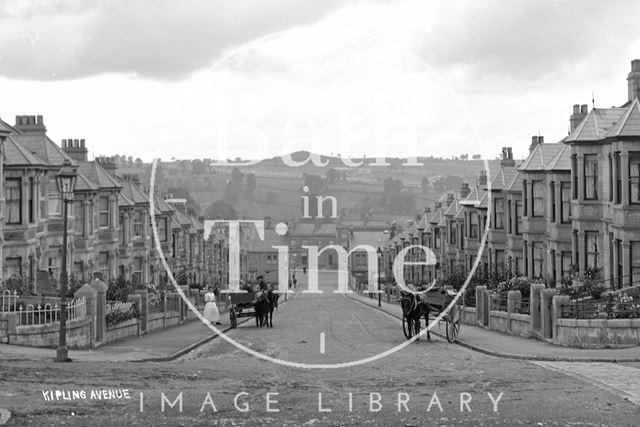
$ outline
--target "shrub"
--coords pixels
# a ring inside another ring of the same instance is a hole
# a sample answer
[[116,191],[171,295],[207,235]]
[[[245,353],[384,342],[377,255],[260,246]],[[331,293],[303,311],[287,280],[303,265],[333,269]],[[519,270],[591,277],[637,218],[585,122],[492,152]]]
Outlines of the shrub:
[[136,319],[140,317],[140,313],[137,304],[134,302],[129,310],[125,311],[116,310],[111,312],[106,315],[106,323],[107,327],[111,327],[118,324],[132,319]]
[[107,300],[127,302],[128,295],[135,293],[135,289],[132,283],[124,278],[123,276],[119,276],[115,281],[113,280],[108,283],[108,287],[106,295]]

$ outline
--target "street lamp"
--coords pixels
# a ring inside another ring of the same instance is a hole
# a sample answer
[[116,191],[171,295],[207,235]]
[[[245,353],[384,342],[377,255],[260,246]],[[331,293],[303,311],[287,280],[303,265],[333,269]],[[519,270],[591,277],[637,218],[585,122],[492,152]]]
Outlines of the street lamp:
[[56,177],[57,186],[63,202],[63,238],[60,283],[60,298],[61,302],[60,315],[60,320],[59,343],[56,354],[56,362],[67,362],[71,360],[68,357],[68,351],[66,343],[67,298],[66,298],[68,278],[67,277],[67,265],[68,213],[68,204],[72,201],[77,179],[77,171],[73,169],[69,160],[65,160],[62,168]]
[[378,264],[378,278],[377,276],[378,284],[378,307],[381,307],[381,267],[382,251],[379,245],[377,250]]

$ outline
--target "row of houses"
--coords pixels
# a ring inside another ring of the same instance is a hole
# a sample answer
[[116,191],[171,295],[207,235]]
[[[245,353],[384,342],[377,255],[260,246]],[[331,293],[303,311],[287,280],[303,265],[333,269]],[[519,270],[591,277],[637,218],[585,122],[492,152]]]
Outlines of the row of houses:
[[63,202],[56,183],[56,176],[65,165],[78,172],[73,202],[69,203],[68,224],[67,271],[81,283],[98,273],[107,282],[121,277],[139,284],[160,284],[167,278],[152,237],[151,208],[152,201],[161,250],[174,274],[181,273],[191,283],[198,284],[206,280],[204,230],[202,222],[188,211],[185,200],[166,198],[158,194],[151,195],[141,187],[138,175],[118,174],[116,163],[109,156],[88,160],[85,139],[62,139],[60,146],[49,138],[42,116],[17,115],[14,126],[0,120],[0,136],[2,160],[0,164],[0,193],[5,196],[0,202],[0,256],[3,280],[21,280],[34,293],[55,293],[61,270],[63,231]]
[[[617,288],[640,284],[640,60],[634,60],[628,78],[628,100],[620,107],[589,109],[587,105],[574,105],[570,120],[570,135],[555,143],[546,143],[541,135],[532,137],[529,156],[522,163],[514,160],[511,147],[504,147],[499,170],[483,171],[474,184],[464,184],[458,193],[449,193],[423,212],[405,231],[391,234],[385,243],[385,262],[387,274],[391,273],[392,258],[405,247],[419,244],[430,248],[436,259],[435,265],[405,266],[405,277],[408,283],[427,283],[456,269],[468,272],[476,267],[476,274],[485,275],[507,273],[558,284],[569,274],[582,278],[596,275],[607,288]],[[425,261],[426,254],[417,248],[411,251],[408,261]]]

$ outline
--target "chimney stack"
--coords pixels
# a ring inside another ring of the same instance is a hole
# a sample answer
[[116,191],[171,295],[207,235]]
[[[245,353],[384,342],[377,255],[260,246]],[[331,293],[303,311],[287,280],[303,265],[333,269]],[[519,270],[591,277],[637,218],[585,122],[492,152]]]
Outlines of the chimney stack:
[[531,144],[529,148],[530,152],[534,152],[533,151],[538,144],[543,143],[544,139],[542,136],[538,137],[539,136],[532,136],[532,140]]
[[17,115],[16,118],[15,128],[24,133],[46,133],[46,128],[44,125],[43,116],[41,115],[33,116],[35,115]]
[[470,194],[471,190],[470,191],[469,183],[463,183],[460,189],[460,193],[461,199],[464,199]]
[[640,97],[640,59],[634,59],[631,63],[631,70],[627,77],[628,83],[628,100],[632,101],[635,99]]
[[513,159],[512,148],[510,147],[503,147],[502,152],[501,166],[504,167],[515,167],[515,160]]
[[107,172],[113,177],[115,177],[116,176],[117,166],[115,159],[113,157],[105,156],[98,156],[100,157],[96,158],[96,162]]
[[480,173],[480,175],[478,179],[478,185],[483,186],[487,185],[487,175],[485,170],[481,170]]
[[588,114],[588,105],[586,104],[581,105],[575,104],[573,107],[573,112],[570,118],[570,133],[573,133],[574,131],[586,117]]
[[85,139],[62,139],[61,143],[63,151],[67,154],[73,159],[77,161],[87,161],[87,155],[88,151],[85,145]]
[[447,206],[449,206],[454,202],[455,198],[455,194],[453,193],[448,193],[447,196]]

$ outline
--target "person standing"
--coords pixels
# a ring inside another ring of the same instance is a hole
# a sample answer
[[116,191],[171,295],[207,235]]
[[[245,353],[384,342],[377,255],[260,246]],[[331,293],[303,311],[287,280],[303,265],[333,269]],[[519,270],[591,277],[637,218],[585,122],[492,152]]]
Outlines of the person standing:
[[216,299],[214,291],[212,286],[209,286],[206,294],[205,295],[205,305],[203,315],[209,322],[213,324],[220,325],[220,314],[216,305],[215,299]]

